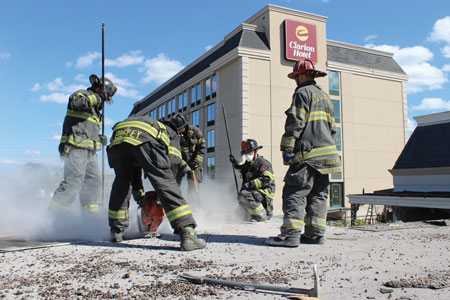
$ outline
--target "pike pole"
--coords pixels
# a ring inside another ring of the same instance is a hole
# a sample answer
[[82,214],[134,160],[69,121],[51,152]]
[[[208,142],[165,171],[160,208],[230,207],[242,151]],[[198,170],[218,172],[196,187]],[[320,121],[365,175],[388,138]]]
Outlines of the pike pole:
[[[225,125],[227,137],[229,149],[230,155],[232,155],[232,152],[230,140],[227,123],[227,120],[225,112],[224,106],[222,103],[222,108]],[[239,196],[239,191],[236,174],[235,171],[233,164],[232,167],[234,178],[237,195]]]
[[[106,23],[102,22],[102,93],[105,94],[105,61],[104,46],[105,24]],[[102,143],[102,205],[104,205],[105,199],[105,191],[104,193],[105,185],[105,147]],[[103,100],[102,102],[101,108],[102,114],[101,112],[102,128],[102,135],[106,134],[105,133],[105,111],[104,113],[105,105]]]

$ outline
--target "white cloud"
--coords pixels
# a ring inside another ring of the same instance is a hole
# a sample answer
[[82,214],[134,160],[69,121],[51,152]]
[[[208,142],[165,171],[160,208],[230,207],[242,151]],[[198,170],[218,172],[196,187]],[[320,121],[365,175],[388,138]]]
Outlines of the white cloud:
[[112,73],[107,73],[106,72],[105,77],[109,79],[117,86],[123,86],[130,87],[135,86],[127,79],[122,79],[117,77]]
[[41,95],[40,97],[40,101],[43,102],[53,102],[57,103],[66,104],[70,95],[71,94],[65,94],[57,92],[46,95]]
[[423,91],[427,89],[429,90],[433,90],[442,88],[444,83],[448,82],[447,76],[443,71],[427,62],[433,58],[433,54],[429,49],[422,46],[418,46],[402,48],[398,46],[386,45],[379,45],[369,44],[365,46],[374,49],[393,53],[396,61],[409,76],[408,84],[407,85],[408,93],[415,93]]
[[170,59],[163,54],[159,53],[156,58],[148,59],[144,62],[145,72],[145,77],[141,80],[145,83],[148,83],[154,81],[159,84],[163,83],[185,67],[178,61]]
[[444,111],[450,110],[450,101],[446,101],[440,98],[424,98],[419,105],[415,106],[412,107],[411,110],[416,111],[441,111],[446,110]]
[[450,44],[450,16],[447,16],[447,17],[437,20],[434,25],[433,30],[430,34],[428,38],[429,41],[433,41],[438,42],[442,41]]
[[132,65],[137,65],[143,63],[145,57],[141,55],[141,50],[136,50],[138,51],[130,51],[129,54],[125,54],[119,57],[114,60],[109,59],[105,59],[105,65],[108,66],[124,67]]
[[87,54],[78,58],[76,63],[75,66],[77,68],[82,69],[90,66],[93,65],[94,61],[102,56],[100,52],[88,52]]
[[447,64],[443,66],[442,71],[446,72],[450,72],[450,64]]
[[41,87],[39,83],[35,83],[31,89],[30,90],[30,91],[35,92],[41,89]]
[[449,58],[450,58],[450,45],[448,45],[444,46],[442,49],[441,47],[441,52],[444,57]]
[[105,126],[108,126],[113,125],[117,122],[115,120],[107,118],[105,118]]
[[24,149],[24,154],[30,156],[38,156],[40,155],[40,151],[38,150],[26,149],[25,151]]
[[60,141],[61,138],[61,134],[57,135],[59,134],[56,134],[52,136],[51,139],[51,140]]
[[66,68],[71,68],[73,64],[73,62],[68,62],[65,64]]
[[211,45],[207,45],[205,48],[206,51],[208,51],[213,48],[212,47]]
[[128,79],[124,79],[116,77],[113,73],[107,73],[106,72],[105,77],[111,80],[117,87],[117,91],[116,95],[120,95],[121,96],[136,99],[140,99],[144,97],[142,96],[141,96],[137,90],[128,87],[134,87],[134,83],[133,85]]
[[81,82],[85,83],[90,85],[89,81],[88,76],[87,76],[83,74],[79,74],[75,76],[75,80]]
[[5,59],[5,60],[10,58],[11,56],[11,54],[7,52],[3,51],[0,51],[0,60]]
[[368,42],[377,38],[377,35],[369,35],[363,39],[365,40],[363,41]]
[[82,85],[71,85],[65,86],[65,85],[60,77],[56,77],[52,82],[48,83],[45,85],[48,90],[54,92],[58,91],[59,92],[63,92],[70,93],[70,94],[78,90],[83,89],[86,87]]

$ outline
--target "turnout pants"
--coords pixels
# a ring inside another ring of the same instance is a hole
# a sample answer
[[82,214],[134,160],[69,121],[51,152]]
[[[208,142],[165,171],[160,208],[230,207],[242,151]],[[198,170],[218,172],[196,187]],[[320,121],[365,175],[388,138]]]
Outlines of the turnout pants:
[[54,193],[52,201],[50,204],[50,210],[57,211],[68,211],[73,201],[79,198],[81,206],[83,212],[90,214],[99,213],[101,205],[99,201],[99,197],[101,190],[101,178],[96,151],[81,148],[71,147],[68,153],[63,157],[64,161],[64,175],[63,179]]
[[306,236],[312,238],[324,236],[326,228],[327,205],[329,190],[329,179],[328,174],[322,174],[307,164],[297,164],[291,165],[284,179],[285,183],[283,190],[283,211],[284,215],[283,224],[281,227],[281,234],[289,236],[300,236],[303,229]]
[[238,199],[241,206],[246,209],[247,213],[252,217],[256,217],[258,219],[269,219],[272,215],[272,210],[271,201],[269,204],[266,198],[263,194],[256,190],[241,190],[238,195]]
[[122,232],[129,226],[129,220],[128,211],[130,195],[130,187],[134,171],[137,165],[142,168],[145,177],[149,179],[157,194],[157,196],[165,209],[166,215],[172,227],[177,232],[181,227],[190,226],[197,227],[190,209],[186,201],[181,194],[180,188],[176,182],[170,167],[169,157],[164,147],[155,140],[154,142],[147,142],[138,146],[134,146],[128,143],[124,143],[108,148],[108,159],[110,166],[114,169],[116,177],[113,183],[109,204],[109,224],[112,232]]

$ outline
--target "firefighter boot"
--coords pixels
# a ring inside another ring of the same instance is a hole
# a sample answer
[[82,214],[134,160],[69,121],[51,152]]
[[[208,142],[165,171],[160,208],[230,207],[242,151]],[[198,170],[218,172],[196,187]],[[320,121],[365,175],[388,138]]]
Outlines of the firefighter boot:
[[188,226],[181,228],[179,232],[181,242],[180,245],[181,250],[186,251],[190,251],[205,248],[206,244],[205,240],[197,238],[194,228],[191,226]]
[[281,234],[275,237],[270,237],[266,240],[266,244],[273,246],[288,247],[298,247],[300,243],[300,234],[292,234],[288,235],[284,234]]
[[300,243],[303,244],[316,244],[320,245],[324,244],[325,238],[322,236],[318,236],[314,238],[312,238],[302,234],[300,238]]
[[110,233],[111,237],[111,241],[115,243],[119,243],[123,241],[123,232],[119,231],[120,232],[113,230],[111,230]]

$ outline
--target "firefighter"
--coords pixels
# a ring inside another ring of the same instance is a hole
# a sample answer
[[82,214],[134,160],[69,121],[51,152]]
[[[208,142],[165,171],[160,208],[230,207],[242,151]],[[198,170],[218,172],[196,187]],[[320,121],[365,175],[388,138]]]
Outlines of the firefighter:
[[69,97],[67,112],[63,126],[62,134],[59,146],[59,152],[61,157],[64,161],[64,177],[54,193],[53,198],[48,209],[52,211],[68,211],[74,200],[78,197],[80,201],[82,210],[85,214],[90,215],[99,213],[101,204],[98,199],[101,189],[101,179],[96,151],[100,150],[102,145],[107,145],[107,137],[103,135],[99,135],[101,120],[101,114],[102,102],[112,103],[112,98],[117,90],[113,82],[105,77],[105,92],[102,91],[102,80],[93,74],[89,78],[91,87],[86,90],[78,90]]
[[285,124],[285,130],[281,140],[281,148],[284,164],[290,165],[284,179],[283,198],[283,210],[284,216],[280,234],[276,237],[271,237],[266,241],[269,245],[291,247],[296,247],[300,244],[323,244],[326,227],[327,205],[329,190],[329,173],[341,172],[340,159],[335,143],[334,137],[336,132],[333,105],[327,93],[320,88],[314,79],[318,77],[325,77],[326,73],[315,69],[314,64],[309,59],[295,63],[293,70],[287,77],[296,81],[297,86],[293,95],[292,104],[286,112],[287,118]]
[[[186,117],[182,115],[174,115],[179,121],[179,132],[181,135],[181,140],[180,140],[182,156],[183,160],[187,162],[193,174],[187,174],[188,189],[188,193],[195,204],[198,200],[198,195],[192,192],[195,190],[194,175],[197,183],[201,183],[203,180],[203,168],[202,168],[206,147],[202,131],[198,127],[188,124],[188,121]],[[176,181],[181,185],[182,177],[178,176]]]
[[113,242],[121,242],[123,237],[123,232],[128,225],[128,204],[130,185],[135,172],[141,168],[155,190],[158,198],[161,202],[171,225],[180,236],[181,242],[181,250],[189,251],[206,247],[206,242],[202,239],[198,239],[195,232],[196,223],[188,204],[181,194],[180,188],[177,184],[171,169],[169,154],[170,150],[170,136],[174,135],[171,128],[147,116],[141,117],[131,117],[114,125],[110,144],[107,149],[109,166],[114,169],[116,177],[113,183],[109,204],[109,223]]
[[245,159],[243,163],[238,163],[233,155],[230,154],[230,161],[233,165],[233,167],[239,170],[243,181],[241,189],[238,195],[238,199],[240,204],[248,213],[251,222],[259,222],[267,220],[271,218],[273,213],[273,201],[275,190],[275,179],[271,163],[262,156],[258,155],[257,151],[263,147],[258,145],[255,139],[248,139],[241,142],[241,154]]

